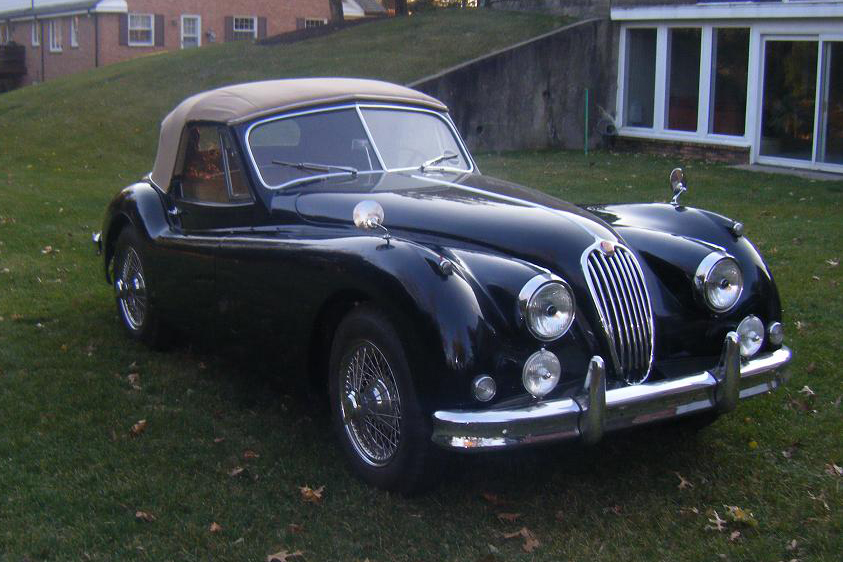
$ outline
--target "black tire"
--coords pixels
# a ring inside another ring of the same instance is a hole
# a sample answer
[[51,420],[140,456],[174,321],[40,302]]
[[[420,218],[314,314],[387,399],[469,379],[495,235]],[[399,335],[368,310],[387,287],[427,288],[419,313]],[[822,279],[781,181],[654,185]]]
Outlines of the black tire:
[[[334,428],[344,452],[353,470],[364,480],[375,487],[408,495],[428,489],[437,483],[445,464],[445,453],[431,441],[431,421],[420,406],[404,346],[391,321],[381,311],[363,304],[351,311],[338,326],[332,342],[329,364],[329,394]],[[367,358],[377,364],[369,363],[371,369],[355,371],[355,361],[359,364]],[[396,402],[398,423],[393,426],[388,423],[394,419]],[[359,383],[355,383],[355,372],[361,373]],[[372,375],[373,369],[381,374]],[[376,442],[379,436],[382,447]]]
[[143,244],[136,230],[131,227],[126,227],[120,232],[115,247],[113,274],[112,278],[115,291],[115,299],[118,315],[127,333],[131,338],[155,348],[162,348],[163,340],[161,333],[159,315],[150,296],[150,280],[146,272]]

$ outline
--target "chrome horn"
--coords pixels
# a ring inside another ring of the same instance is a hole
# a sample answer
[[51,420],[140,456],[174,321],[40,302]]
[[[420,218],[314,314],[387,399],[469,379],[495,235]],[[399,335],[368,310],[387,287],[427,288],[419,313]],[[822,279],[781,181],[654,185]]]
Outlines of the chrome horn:
[[385,232],[383,238],[388,243],[391,237],[388,230],[383,226],[384,216],[384,212],[383,208],[378,202],[371,200],[362,200],[354,207],[353,214],[353,222],[356,227],[365,230],[372,230],[381,229]]
[[673,192],[673,196],[670,202],[673,206],[677,207],[680,206],[679,199],[682,194],[687,191],[686,180],[684,170],[681,168],[674,168],[670,174],[670,184]]

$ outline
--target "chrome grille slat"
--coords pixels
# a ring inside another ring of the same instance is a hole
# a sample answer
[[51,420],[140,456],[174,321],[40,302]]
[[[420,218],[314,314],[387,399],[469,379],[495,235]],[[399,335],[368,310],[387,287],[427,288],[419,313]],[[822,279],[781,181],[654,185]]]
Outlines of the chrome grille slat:
[[614,244],[614,250],[607,254],[601,250],[599,241],[583,254],[582,265],[590,290],[608,340],[617,376],[633,384],[643,382],[649,376],[653,359],[653,321],[652,308],[640,266],[631,251],[619,244]]

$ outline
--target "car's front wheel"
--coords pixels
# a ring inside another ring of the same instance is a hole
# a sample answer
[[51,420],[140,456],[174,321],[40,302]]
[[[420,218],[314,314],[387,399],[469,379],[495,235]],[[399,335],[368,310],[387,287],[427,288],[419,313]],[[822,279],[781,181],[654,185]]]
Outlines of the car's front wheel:
[[442,469],[443,453],[431,442],[431,422],[424,414],[417,398],[405,349],[391,321],[377,309],[364,305],[356,308],[340,323],[332,343],[329,367],[329,388],[333,422],[342,447],[354,471],[370,484],[385,489],[409,494],[425,488],[435,482]]
[[113,267],[113,280],[118,314],[130,337],[156,347],[160,342],[158,315],[149,298],[149,280],[146,273],[141,239],[133,228],[127,227],[121,232],[116,243]]

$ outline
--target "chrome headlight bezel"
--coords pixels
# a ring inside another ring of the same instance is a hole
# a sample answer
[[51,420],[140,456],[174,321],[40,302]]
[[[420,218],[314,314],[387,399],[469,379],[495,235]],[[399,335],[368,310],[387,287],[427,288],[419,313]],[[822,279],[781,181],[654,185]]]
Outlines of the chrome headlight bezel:
[[[694,286],[702,299],[711,310],[717,313],[724,313],[734,308],[739,301],[744,289],[744,282],[742,269],[738,261],[734,257],[724,252],[719,251],[709,253],[700,263],[694,276]],[[723,263],[730,263],[734,265],[739,274],[739,283],[737,293],[732,301],[726,306],[717,306],[711,299],[709,295],[709,288],[716,282],[713,278],[713,274],[718,266]]]
[[[522,319],[531,334],[540,341],[547,342],[558,340],[568,332],[573,324],[576,316],[576,303],[574,294],[569,284],[558,276],[548,273],[544,273],[535,276],[528,281],[519,292],[518,301],[519,312]],[[536,327],[537,323],[531,312],[531,305],[540,292],[552,286],[559,286],[566,292],[570,300],[570,316],[562,330],[552,334],[546,334]]]

